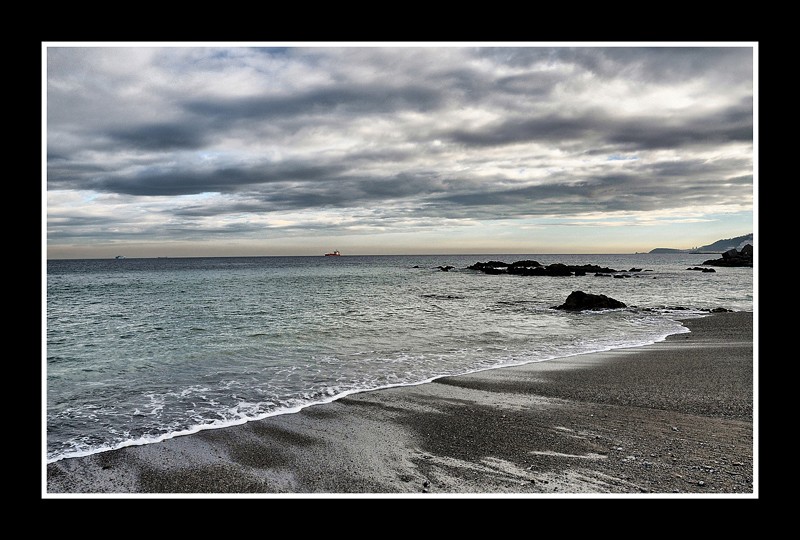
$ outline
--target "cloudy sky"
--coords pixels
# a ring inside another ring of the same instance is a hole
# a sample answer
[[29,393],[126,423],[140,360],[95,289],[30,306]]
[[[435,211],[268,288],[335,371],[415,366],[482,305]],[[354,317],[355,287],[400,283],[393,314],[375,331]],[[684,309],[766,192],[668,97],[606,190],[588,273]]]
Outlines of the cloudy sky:
[[46,211],[47,257],[258,255],[317,255],[337,248],[345,254],[424,253],[605,253],[647,251],[656,247],[686,248],[754,231],[754,45],[707,44],[703,46],[578,46],[422,44],[417,46],[355,43],[344,46],[240,44],[229,46],[45,45]]

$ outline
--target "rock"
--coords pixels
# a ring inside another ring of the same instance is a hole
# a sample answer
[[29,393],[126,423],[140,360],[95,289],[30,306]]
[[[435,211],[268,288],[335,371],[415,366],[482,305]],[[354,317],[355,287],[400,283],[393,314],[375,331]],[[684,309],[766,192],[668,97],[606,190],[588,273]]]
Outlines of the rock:
[[723,253],[721,258],[717,259],[708,260],[702,263],[703,265],[729,267],[753,267],[753,248],[751,244],[747,244],[740,250],[732,249]]
[[511,268],[514,267],[538,267],[542,266],[540,263],[534,260],[523,260],[521,261],[517,261],[508,266]]
[[722,307],[718,307],[710,310],[711,313],[720,313],[731,312],[734,310],[730,310]]
[[561,263],[554,263],[546,267],[546,275],[553,276],[571,276],[572,272],[568,266]]
[[412,268],[418,269],[419,267],[418,265],[414,265]]
[[468,267],[468,269],[481,271],[488,274],[497,274],[506,273],[527,276],[561,276],[584,275],[589,272],[600,274],[610,274],[616,272],[616,270],[609,268],[591,264],[581,265],[566,265],[562,263],[556,263],[545,266],[534,260],[521,260],[510,264],[499,261],[478,262]]
[[688,270],[705,272],[707,273],[710,272],[715,272],[717,271],[712,268],[692,267],[686,269]]
[[489,269],[507,268],[510,264],[500,261],[489,261],[485,263],[478,262],[468,267],[468,269],[482,271],[490,273],[486,271]]
[[574,311],[591,310],[612,309],[625,308],[627,305],[617,300],[604,295],[599,295],[587,293],[580,291],[573,291],[567,298],[564,304],[553,307],[556,309]]
[[643,270],[640,268],[632,268],[627,271],[629,272],[640,272]]
[[423,487],[427,488],[428,487],[430,486],[430,482],[427,480],[426,479],[423,483]]
[[446,266],[438,266],[438,268],[442,271],[446,272],[452,269],[454,269],[454,266],[448,265]]

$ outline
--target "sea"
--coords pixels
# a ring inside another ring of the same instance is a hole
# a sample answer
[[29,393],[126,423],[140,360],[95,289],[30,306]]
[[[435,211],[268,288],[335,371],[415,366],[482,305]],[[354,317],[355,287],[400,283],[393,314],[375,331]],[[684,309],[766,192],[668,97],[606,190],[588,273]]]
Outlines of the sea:
[[[713,273],[686,270],[718,255],[670,253],[611,255],[544,254],[484,255],[133,258],[47,261],[42,384],[46,398],[46,459],[47,463],[131,445],[149,444],[177,436],[297,411],[360,391],[425,383],[439,377],[659,342],[669,335],[688,331],[678,319],[706,316],[712,308],[754,311],[753,268],[719,268]],[[474,263],[498,260],[510,263],[527,258],[544,264],[593,264],[618,270],[631,277],[489,275],[466,268]],[[599,311],[569,312],[553,309],[575,290],[610,296],[627,304],[627,308]]]

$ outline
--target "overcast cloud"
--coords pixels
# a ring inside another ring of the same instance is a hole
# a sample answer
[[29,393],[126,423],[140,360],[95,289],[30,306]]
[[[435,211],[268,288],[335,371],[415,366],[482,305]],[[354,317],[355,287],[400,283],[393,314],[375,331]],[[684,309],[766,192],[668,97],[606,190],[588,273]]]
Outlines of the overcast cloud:
[[[497,251],[533,252],[562,244],[565,251],[587,248],[575,240],[577,227],[611,226],[618,238],[603,249],[622,244],[634,227],[648,227],[653,242],[650,249],[671,236],[678,243],[752,232],[754,102],[753,47],[282,47],[52,47],[47,47],[47,228],[49,256],[107,256],[112,250],[137,254],[231,254],[230,245],[239,246],[241,254],[317,253],[322,249],[347,246],[355,252],[425,252],[487,249],[486,239],[499,231],[507,236]],[[530,228],[542,231],[561,244],[546,244],[530,236]],[[446,245],[457,229],[459,244]]]

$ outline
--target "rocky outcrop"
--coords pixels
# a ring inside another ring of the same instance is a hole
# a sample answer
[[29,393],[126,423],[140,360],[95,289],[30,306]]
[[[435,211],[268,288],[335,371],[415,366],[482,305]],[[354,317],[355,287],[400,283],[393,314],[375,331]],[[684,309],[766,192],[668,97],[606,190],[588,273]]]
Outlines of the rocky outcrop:
[[534,260],[521,260],[509,264],[501,261],[478,262],[468,267],[468,269],[480,271],[489,274],[510,274],[528,276],[544,276],[565,277],[574,275],[577,276],[584,276],[588,273],[592,273],[596,275],[609,275],[617,272],[617,270],[592,264],[578,265],[567,265],[560,263],[555,263],[545,266]]
[[709,273],[713,273],[717,271],[712,268],[692,267],[688,268],[687,269],[687,270],[698,271]]
[[580,291],[573,291],[567,298],[564,304],[558,306],[554,306],[554,309],[574,311],[611,309],[626,308],[626,304],[617,300],[601,294],[600,295],[587,293]]
[[723,267],[753,267],[753,246],[747,243],[741,250],[733,249],[727,251],[723,253],[721,258],[717,259],[707,260],[701,264],[705,265]]
[[[468,267],[468,269],[482,271],[486,272],[487,269],[494,270],[494,269],[507,268],[510,264],[500,261],[489,261],[485,263],[478,262]],[[535,264],[538,266],[538,263]]]

